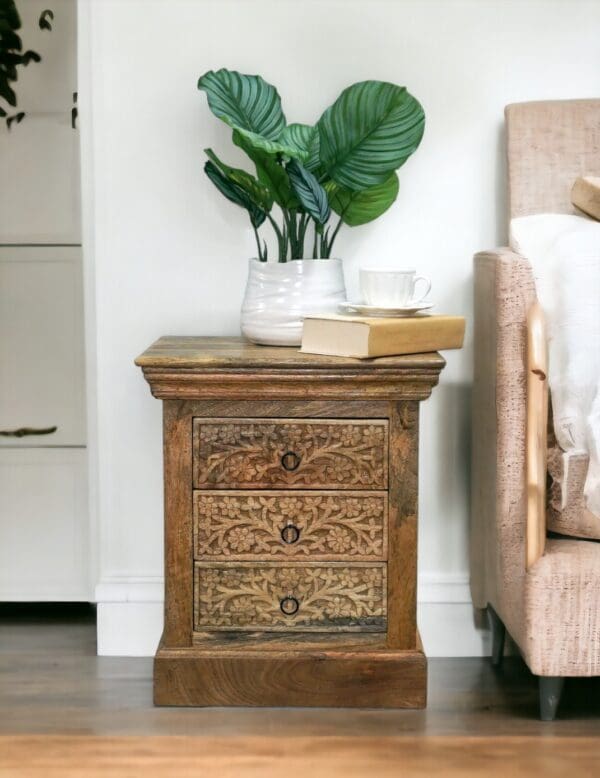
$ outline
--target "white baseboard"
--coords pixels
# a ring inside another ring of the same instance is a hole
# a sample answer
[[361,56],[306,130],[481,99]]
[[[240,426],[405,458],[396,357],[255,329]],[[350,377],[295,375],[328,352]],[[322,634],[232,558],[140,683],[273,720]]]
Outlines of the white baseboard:
[[[163,615],[163,580],[157,577],[135,578],[112,577],[100,583],[96,589],[98,620],[98,654],[108,656],[152,656],[156,650],[162,629]],[[425,573],[419,579],[418,622],[426,654],[430,657],[488,656],[490,652],[488,631],[477,625],[469,593],[468,578],[464,575],[442,576]]]

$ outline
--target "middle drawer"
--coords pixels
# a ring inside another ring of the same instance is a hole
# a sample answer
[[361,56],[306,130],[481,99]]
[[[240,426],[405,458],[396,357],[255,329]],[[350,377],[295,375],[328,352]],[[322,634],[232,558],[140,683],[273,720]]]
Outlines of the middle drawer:
[[278,491],[199,491],[194,491],[194,558],[200,560],[290,558],[321,560],[387,560],[387,493],[362,491],[351,492],[317,491],[302,492]]

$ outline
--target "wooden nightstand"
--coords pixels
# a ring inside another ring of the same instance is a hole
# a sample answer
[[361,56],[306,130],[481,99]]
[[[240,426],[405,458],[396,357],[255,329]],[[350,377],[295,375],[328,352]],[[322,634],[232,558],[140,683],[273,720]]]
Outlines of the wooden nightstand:
[[165,507],[165,624],[154,666],[155,703],[161,705],[215,705],[423,707],[426,701],[426,660],[416,629],[418,403],[428,397],[445,362],[438,353],[368,360],[312,356],[294,349],[255,346],[237,338],[166,337],[159,340],[137,359],[155,397],[163,400]]

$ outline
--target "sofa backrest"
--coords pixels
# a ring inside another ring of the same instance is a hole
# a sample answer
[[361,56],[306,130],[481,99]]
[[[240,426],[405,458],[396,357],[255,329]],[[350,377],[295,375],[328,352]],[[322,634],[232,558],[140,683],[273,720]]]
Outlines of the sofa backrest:
[[600,99],[580,99],[574,100],[540,101],[508,105],[505,110],[507,136],[509,212],[510,218],[540,213],[572,213],[577,212],[570,200],[571,188],[577,177],[584,175],[600,176]]

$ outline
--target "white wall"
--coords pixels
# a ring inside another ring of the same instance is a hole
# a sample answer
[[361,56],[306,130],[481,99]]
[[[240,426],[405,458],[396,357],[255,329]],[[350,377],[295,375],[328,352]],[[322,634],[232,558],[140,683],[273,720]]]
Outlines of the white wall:
[[[80,95],[84,133],[84,196],[88,260],[95,307],[88,312],[95,327],[98,515],[100,528],[99,645],[103,653],[151,653],[160,629],[160,587],[162,568],[161,404],[152,398],[132,359],[161,334],[237,334],[246,258],[255,250],[245,215],[218,196],[202,173],[203,147],[212,146],[228,160],[235,157],[226,128],[209,113],[204,95],[196,91],[197,77],[206,70],[223,66],[261,75],[278,86],[289,121],[315,121],[345,85],[370,77],[405,84],[423,103],[428,119],[422,147],[400,172],[401,186],[398,201],[390,212],[372,225],[342,232],[336,250],[344,259],[348,289],[355,292],[359,262],[375,257],[410,265],[431,276],[438,310],[471,316],[471,258],[474,251],[505,241],[505,219],[502,111],[506,103],[532,99],[600,96],[600,2],[580,0],[312,0],[94,0],[81,2],[82,70],[88,73],[88,96]],[[472,334],[469,328],[464,351],[448,353],[441,384],[423,408],[421,450],[420,618],[426,649],[432,655],[481,653],[483,645],[469,607],[467,554],[469,430]]]

